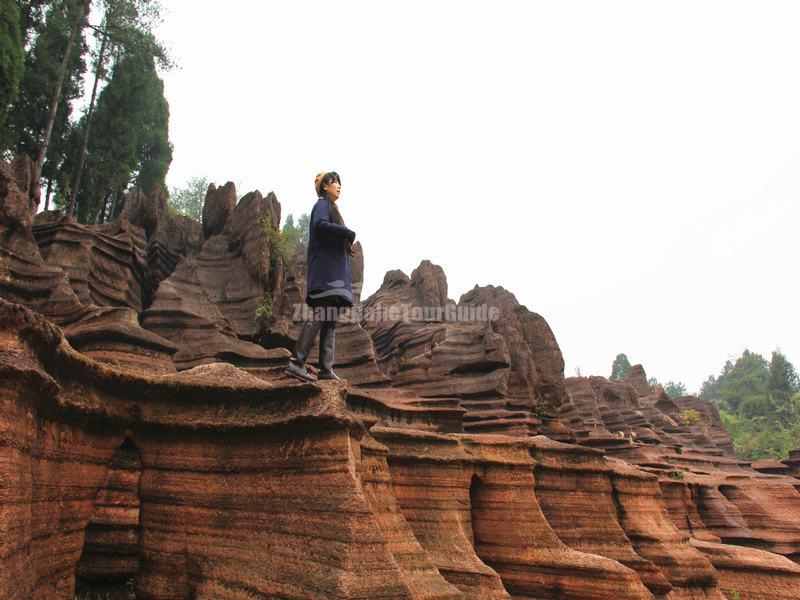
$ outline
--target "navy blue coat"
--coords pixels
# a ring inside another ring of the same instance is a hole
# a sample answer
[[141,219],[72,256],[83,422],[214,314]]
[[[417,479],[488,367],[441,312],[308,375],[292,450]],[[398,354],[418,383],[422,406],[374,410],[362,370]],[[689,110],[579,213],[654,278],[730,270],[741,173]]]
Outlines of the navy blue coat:
[[326,198],[319,198],[311,212],[309,224],[309,240],[307,252],[307,288],[306,303],[312,306],[319,303],[331,303],[341,306],[354,306],[354,297],[352,291],[352,277],[347,247],[348,239],[352,232],[346,226],[333,222],[331,212],[331,201]]

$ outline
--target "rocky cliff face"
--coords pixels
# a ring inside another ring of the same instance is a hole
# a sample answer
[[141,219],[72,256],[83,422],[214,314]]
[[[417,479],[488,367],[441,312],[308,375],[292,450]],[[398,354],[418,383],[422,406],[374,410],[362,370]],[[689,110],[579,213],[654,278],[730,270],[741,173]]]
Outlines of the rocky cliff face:
[[[163,198],[132,191],[117,222],[85,227],[55,212],[34,216],[28,197],[30,163],[20,158],[0,172],[0,598],[73,598],[77,580],[141,598],[660,598],[800,598],[800,455],[753,465],[737,461],[715,409],[693,397],[670,399],[659,386],[651,389],[640,365],[619,383],[596,377],[565,378],[562,354],[548,323],[500,286],[477,287],[452,301],[443,269],[425,260],[410,274],[389,270],[380,289],[338,327],[336,369],[347,381],[299,383],[281,373],[299,329],[293,310],[306,294],[304,249],[286,263],[274,248],[281,207],[274,194],[249,193],[237,202],[233,184],[209,190],[202,224],[168,214]],[[363,251],[358,243],[353,272],[356,287],[363,274]]]

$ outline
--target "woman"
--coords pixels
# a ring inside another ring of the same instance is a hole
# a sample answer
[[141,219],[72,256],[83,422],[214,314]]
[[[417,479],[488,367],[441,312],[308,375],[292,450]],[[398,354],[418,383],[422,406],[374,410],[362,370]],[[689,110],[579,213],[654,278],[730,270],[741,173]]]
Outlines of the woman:
[[318,199],[310,215],[307,257],[307,289],[306,302],[311,308],[312,315],[305,322],[285,373],[306,381],[313,381],[315,377],[306,370],[305,361],[318,333],[320,334],[318,380],[339,380],[338,376],[333,372],[336,321],[342,308],[354,305],[349,257],[355,255],[352,246],[356,236],[355,232],[346,227],[336,204],[342,187],[339,176],[336,172],[320,172],[314,180]]

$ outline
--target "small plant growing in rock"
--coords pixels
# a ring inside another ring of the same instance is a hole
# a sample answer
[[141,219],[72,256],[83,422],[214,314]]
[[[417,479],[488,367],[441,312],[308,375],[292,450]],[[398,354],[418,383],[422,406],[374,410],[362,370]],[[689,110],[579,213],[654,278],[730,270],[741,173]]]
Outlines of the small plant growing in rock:
[[262,320],[269,320],[273,314],[273,300],[270,294],[265,294],[255,311],[254,318],[254,323],[257,324]]
[[270,252],[270,270],[274,269],[275,264],[278,258],[281,258],[284,264],[288,264],[291,260],[294,254],[295,248],[298,241],[294,229],[283,231],[273,228],[270,214],[264,214],[259,219],[259,223],[268,240]]
[[740,592],[737,588],[733,588],[731,591],[731,596],[732,600],[740,600]]
[[683,469],[679,469],[669,474],[671,475],[668,475],[672,478],[680,480],[684,480],[685,478],[685,472]]
[[550,411],[548,409],[550,408],[545,398],[538,394],[537,393],[533,400],[532,412],[537,418],[541,418],[547,416]]
[[682,411],[681,414],[681,419],[685,425],[691,425],[700,421],[701,415],[699,411],[695,409],[690,408]]

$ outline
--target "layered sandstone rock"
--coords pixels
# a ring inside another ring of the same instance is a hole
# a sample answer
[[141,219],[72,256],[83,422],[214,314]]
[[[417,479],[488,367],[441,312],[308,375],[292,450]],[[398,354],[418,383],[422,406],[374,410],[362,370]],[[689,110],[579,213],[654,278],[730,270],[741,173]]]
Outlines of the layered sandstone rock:
[[[19,159],[0,166],[0,480],[0,598],[73,598],[76,577],[93,585],[129,585],[140,598],[655,598],[666,600],[717,598],[800,598],[799,451],[782,462],[748,464],[737,460],[715,408],[694,397],[672,399],[636,365],[622,382],[598,377],[564,378],[562,353],[547,323],[500,286],[477,287],[450,301],[443,269],[425,260],[410,275],[390,270],[380,289],[337,325],[336,370],[345,381],[301,384],[281,373],[300,328],[305,290],[305,246],[285,262],[278,230],[281,208],[274,194],[247,193],[237,204],[234,184],[209,188],[202,224],[169,214],[163,196],[129,192],[119,220],[89,227],[55,212],[33,217],[30,161]],[[352,262],[354,293],[360,299],[364,254],[359,242]]]
[[389,448],[388,458],[395,495],[414,532],[441,573],[469,598],[533,597],[546,598],[652,598],[634,571],[611,559],[570,549],[554,534],[536,501],[536,481],[528,442],[523,438],[512,440],[504,436],[442,435],[389,428],[373,428],[374,436]]
[[102,225],[86,226],[79,224],[71,217],[51,212],[36,216],[33,232],[42,257],[47,264],[59,267],[67,276],[71,287],[82,303],[102,306],[127,307],[139,314],[143,309],[143,299],[149,285],[145,235],[143,230],[123,220]]
[[[75,238],[65,233],[64,246],[81,247],[67,254],[72,260],[65,260],[65,267],[51,264],[44,259],[34,237],[33,207],[28,200],[31,167],[29,159],[20,158],[11,166],[0,170],[0,190],[6,193],[0,197],[0,214],[5,220],[0,222],[0,297],[32,308],[63,328],[65,334],[76,349],[99,360],[124,368],[164,374],[175,370],[171,358],[177,349],[169,341],[143,329],[138,323],[142,275],[140,256],[141,244],[124,223],[110,225],[119,235],[107,236],[75,224]],[[45,228],[54,218],[48,214],[40,222]],[[23,217],[20,212],[27,206],[30,211],[29,217]],[[43,234],[43,241],[52,240],[51,233]],[[69,229],[73,226],[68,218],[63,224]],[[83,274],[71,279],[69,272]]]
[[381,287],[365,301],[363,327],[372,337],[381,370],[391,379],[394,386],[407,387],[423,397],[458,397],[467,412],[464,420],[467,431],[516,435],[531,435],[544,428],[556,435],[566,432],[553,418],[567,401],[563,372],[563,358],[551,330],[540,316],[520,305],[512,294],[500,287],[477,287],[463,295],[457,304],[447,297],[447,282],[441,267],[424,260],[409,277],[400,271],[388,271]]
[[241,376],[212,366],[163,377],[123,374],[74,352],[55,326],[21,307],[0,300],[0,364],[2,415],[0,422],[0,462],[7,485],[0,492],[0,527],[5,532],[1,543],[0,598],[72,598],[78,557],[97,555],[97,537],[84,533],[104,516],[120,526],[129,524],[129,513],[114,518],[101,508],[113,500],[112,490],[127,492],[129,483],[112,483],[121,466],[112,460],[126,438],[140,459],[137,596],[150,598],[333,597],[458,598],[460,593],[443,579],[415,539],[387,488],[385,452],[346,409],[342,384],[301,384],[277,387],[240,371]]
[[124,585],[135,577],[139,567],[139,533],[140,511],[139,488],[142,465],[138,450],[132,439],[127,438],[119,446],[109,462],[105,485],[97,493],[91,518],[85,530],[83,549],[76,571],[77,577],[88,583],[98,582]]
[[190,231],[179,249],[186,248],[188,253],[175,266],[171,274],[160,282],[149,307],[141,315],[142,326],[175,343],[179,349],[174,358],[176,367],[181,370],[216,362],[227,362],[269,379],[280,377],[290,352],[280,348],[266,349],[254,342],[260,330],[259,311],[267,299],[271,301],[274,285],[274,265],[271,261],[269,238],[277,229],[280,217],[280,205],[273,193],[263,198],[258,191],[247,194],[237,205],[235,185],[229,183],[221,188],[210,187],[204,211],[203,231],[206,237],[198,249],[193,251],[194,233]]

